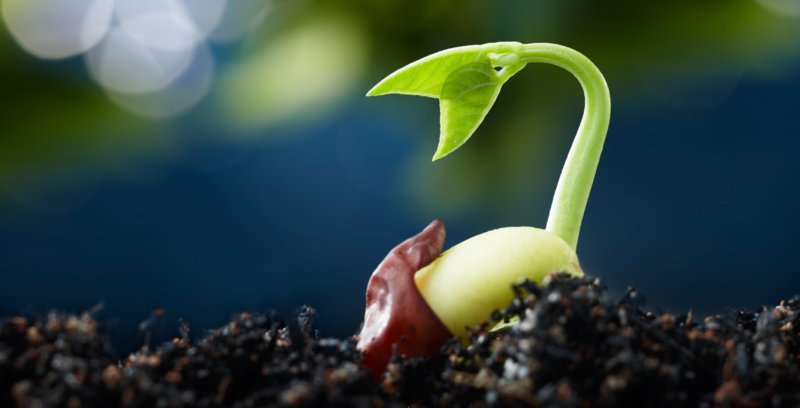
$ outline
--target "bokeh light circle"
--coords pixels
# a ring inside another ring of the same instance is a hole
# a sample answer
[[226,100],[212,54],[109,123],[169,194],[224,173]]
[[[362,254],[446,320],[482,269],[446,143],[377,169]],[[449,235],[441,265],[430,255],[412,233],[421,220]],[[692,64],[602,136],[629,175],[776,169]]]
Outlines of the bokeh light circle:
[[[164,0],[167,6],[174,16],[180,16],[190,23],[196,34],[201,37],[205,38],[216,29],[225,14],[228,4],[228,0]],[[233,3],[238,2],[243,0],[237,0]]]
[[252,30],[265,20],[272,8],[272,0],[237,0],[235,1],[229,1],[226,6],[220,20],[214,30],[210,35],[210,40],[216,42],[222,43],[236,40],[247,33]]
[[77,55],[91,48],[104,38],[111,25],[114,7],[114,0],[3,0],[2,5],[2,12],[4,20],[10,32],[15,39],[27,52],[44,59],[57,59]]
[[180,52],[194,47],[200,40],[189,21],[173,14],[155,12],[138,15],[121,22],[121,28],[129,35],[148,47],[156,50]]
[[123,22],[141,15],[154,13],[173,14],[174,10],[171,9],[164,0],[115,0],[115,16],[117,21]]
[[165,45],[155,48],[148,45],[146,38],[137,37],[129,31],[121,28],[113,28],[108,34],[103,42],[86,53],[86,62],[90,73],[99,84],[112,91],[132,94],[153,92],[163,88],[179,77],[189,66],[192,60],[194,52],[194,47],[180,48],[176,46],[186,39],[182,37],[175,39],[164,40]]
[[193,61],[187,70],[168,86],[153,92],[140,94],[128,94],[111,91],[107,91],[108,97],[120,107],[138,116],[157,119],[180,115],[193,107],[203,99],[210,90],[215,70],[215,65],[213,55],[207,46],[201,46],[196,50]]

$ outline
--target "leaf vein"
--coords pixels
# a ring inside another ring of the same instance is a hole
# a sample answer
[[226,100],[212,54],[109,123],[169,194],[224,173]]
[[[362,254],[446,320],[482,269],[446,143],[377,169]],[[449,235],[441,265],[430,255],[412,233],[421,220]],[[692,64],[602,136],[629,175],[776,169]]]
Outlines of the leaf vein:
[[488,86],[496,85],[496,84],[492,82],[493,83],[485,83],[477,85],[471,88],[464,91],[455,98],[448,103],[448,105],[444,107],[444,109],[448,109],[451,105],[463,96],[468,93],[479,88],[482,88]]
[[433,71],[431,71],[431,74],[414,89],[414,91],[418,90],[421,86],[428,82],[434,75],[441,65],[445,57],[441,57],[443,58],[439,58],[439,63]]
[[448,67],[448,68],[452,68],[453,66],[457,65],[460,61],[464,54],[459,52],[458,57],[455,62]]
[[496,77],[491,74],[484,71],[471,68],[470,68],[460,71],[463,72],[472,71],[480,73],[485,75],[496,81]]
[[452,83],[456,83],[464,85],[468,87],[469,87],[473,86],[465,82],[456,80],[451,80]]
[[418,65],[417,64],[417,69],[415,75],[409,83],[403,88],[401,89],[406,90],[416,81],[416,80],[421,70],[422,64]]
[[455,116],[449,117],[448,120],[456,119],[465,116],[480,114],[483,114],[483,111],[478,111],[476,112],[471,112],[462,114]]

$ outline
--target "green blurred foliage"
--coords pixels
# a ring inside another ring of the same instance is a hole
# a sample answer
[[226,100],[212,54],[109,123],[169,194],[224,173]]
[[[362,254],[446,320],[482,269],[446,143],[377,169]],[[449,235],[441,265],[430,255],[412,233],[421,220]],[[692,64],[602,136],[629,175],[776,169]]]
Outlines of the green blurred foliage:
[[290,26],[245,46],[246,51],[240,60],[233,62],[221,79],[221,110],[232,126],[248,128],[267,127],[286,122],[308,121],[325,116],[343,99],[351,97],[354,89],[361,85],[367,65],[367,46],[366,33],[361,29],[359,21],[335,9],[324,7],[303,14]]
[[152,125],[135,119],[109,102],[101,90],[89,80],[84,72],[60,72],[61,61],[43,63],[28,55],[16,44],[4,29],[0,19],[0,108],[3,125],[0,140],[0,181],[17,183],[20,177],[28,178],[55,177],[65,168],[77,171],[91,172],[112,170],[127,171],[125,164],[129,159],[142,155],[158,154],[166,148]]
[[[630,1],[595,2],[571,0],[554,2],[505,1],[446,1],[374,2],[367,0],[335,1],[366,22],[373,44],[372,84],[400,67],[419,58],[449,47],[498,41],[549,42],[570,46],[591,58],[605,75],[611,89],[613,105],[641,96],[641,83],[637,65],[671,63],[691,66],[721,65],[767,76],[779,76],[800,53],[799,20],[777,15],[748,0],[721,0],[701,2],[682,0],[665,3]],[[454,154],[434,164],[426,163],[435,145],[433,140],[425,143],[431,150],[419,151],[420,157],[414,161],[409,185],[418,190],[423,203],[445,214],[464,213],[478,207],[491,209],[502,223],[544,225],[560,169],[580,119],[583,102],[579,85],[570,75],[554,67],[530,66],[506,85],[494,108],[470,142]],[[435,123],[429,123],[417,137],[436,140],[439,128]],[[317,0],[318,4],[330,4],[325,0]],[[612,113],[611,134],[615,125]]]
[[[581,117],[583,102],[579,84],[565,72],[550,66],[530,66],[506,85],[491,113],[469,143],[442,161],[430,164],[439,133],[437,105],[429,100],[400,96],[366,101],[363,95],[377,82],[395,70],[419,58],[450,47],[499,41],[550,42],[570,46],[591,58],[607,78],[615,105],[643,96],[640,67],[650,64],[676,64],[702,80],[710,64],[778,80],[800,54],[800,20],[774,13],[752,0],[677,0],[657,3],[637,1],[417,0],[395,1],[353,0],[279,0],[261,28],[252,33],[222,68],[212,98],[221,130],[230,127],[229,135],[244,127],[266,136],[272,126],[308,126],[307,112],[312,112],[315,121],[325,121],[347,102],[393,113],[412,121],[421,148],[408,163],[407,188],[423,206],[450,216],[480,208],[492,210],[502,223],[543,226],[561,166]],[[0,174],[13,167],[52,167],[87,163],[113,167],[142,152],[161,152],[167,148],[157,132],[165,127],[131,118],[108,102],[100,88],[83,79],[58,74],[56,69],[44,71],[3,32],[0,38],[0,104],[3,110],[3,135],[0,139]],[[285,78],[311,83],[299,92]],[[296,74],[279,80],[274,77],[280,72]],[[610,138],[616,124],[612,113]]]

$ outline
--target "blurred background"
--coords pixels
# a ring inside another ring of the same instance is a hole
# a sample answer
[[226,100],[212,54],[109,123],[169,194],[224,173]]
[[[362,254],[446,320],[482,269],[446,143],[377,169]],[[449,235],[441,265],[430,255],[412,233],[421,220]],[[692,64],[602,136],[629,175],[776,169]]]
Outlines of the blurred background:
[[159,306],[167,312],[156,333],[161,340],[173,335],[181,317],[196,333],[224,324],[232,313],[276,308],[288,314],[304,303],[318,308],[321,336],[346,336],[357,332],[362,319],[367,278],[389,250],[439,217],[446,221],[449,246],[493,228],[523,225],[544,227],[557,180],[582,114],[583,94],[570,74],[553,66],[530,65],[507,84],[491,113],[469,143],[445,159],[431,164],[438,137],[438,101],[410,96],[363,97],[373,84],[405,64],[445,48],[498,41],[551,42],[573,47],[591,58],[606,76],[613,97],[612,122],[583,225],[578,253],[585,271],[605,279],[616,294],[635,284],[649,298],[649,307],[704,316],[731,307],[757,308],[800,293],[800,213],[800,0],[629,1],[419,0],[0,0],[0,315],[33,315],[55,308],[79,311],[103,301],[101,320],[114,322],[115,347],[123,354],[142,344],[138,324]]

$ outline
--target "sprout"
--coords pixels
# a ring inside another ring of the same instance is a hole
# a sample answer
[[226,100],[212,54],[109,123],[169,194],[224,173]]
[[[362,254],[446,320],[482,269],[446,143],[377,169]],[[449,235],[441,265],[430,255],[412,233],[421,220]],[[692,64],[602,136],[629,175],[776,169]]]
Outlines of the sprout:
[[581,84],[585,95],[584,115],[559,179],[546,228],[520,227],[502,228],[479,235],[457,245],[436,258],[444,243],[444,226],[438,219],[421,233],[395,248],[373,274],[367,289],[367,309],[358,347],[365,352],[365,362],[377,374],[382,372],[392,353],[392,345],[398,343],[397,353],[412,357],[434,354],[448,336],[465,336],[468,329],[486,319],[492,311],[507,306],[514,296],[509,285],[522,278],[540,282],[551,271],[564,272],[574,276],[583,276],[575,251],[581,224],[608,127],[610,115],[609,91],[602,74],[585,56],[569,48],[553,44],[527,44],[503,42],[449,49],[429,56],[400,69],[376,85],[367,95],[373,96],[395,93],[431,97],[440,99],[441,125],[439,144],[433,160],[441,159],[466,143],[491,109],[504,83],[529,63],[544,62],[560,66],[573,74]]

